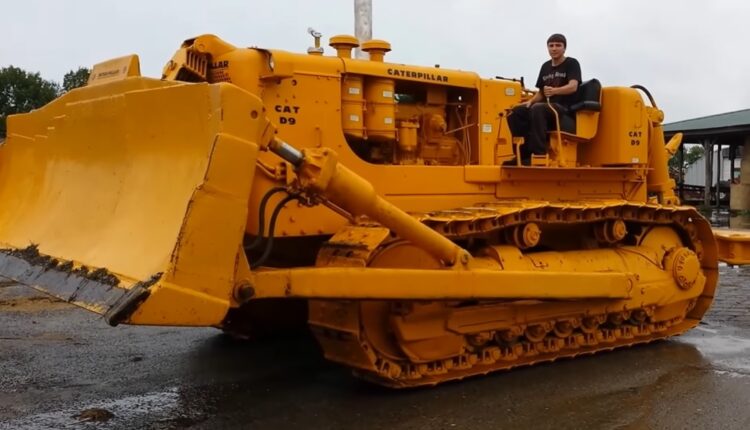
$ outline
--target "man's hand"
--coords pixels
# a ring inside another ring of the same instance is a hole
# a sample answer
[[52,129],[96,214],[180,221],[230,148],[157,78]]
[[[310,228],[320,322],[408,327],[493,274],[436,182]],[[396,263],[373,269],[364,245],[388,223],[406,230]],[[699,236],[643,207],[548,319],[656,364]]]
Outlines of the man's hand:
[[557,88],[549,86],[544,86],[543,91],[545,97],[549,97],[553,96],[557,94]]

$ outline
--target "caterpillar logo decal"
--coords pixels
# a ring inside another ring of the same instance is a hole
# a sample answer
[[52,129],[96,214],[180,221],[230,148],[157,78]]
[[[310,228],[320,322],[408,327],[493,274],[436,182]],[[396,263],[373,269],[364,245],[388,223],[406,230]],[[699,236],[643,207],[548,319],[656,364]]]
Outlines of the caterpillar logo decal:
[[411,78],[416,79],[420,79],[432,81],[444,82],[448,82],[448,77],[444,75],[438,75],[430,73],[412,71],[408,70],[396,69],[390,69],[390,67],[387,71],[388,75],[395,76]]

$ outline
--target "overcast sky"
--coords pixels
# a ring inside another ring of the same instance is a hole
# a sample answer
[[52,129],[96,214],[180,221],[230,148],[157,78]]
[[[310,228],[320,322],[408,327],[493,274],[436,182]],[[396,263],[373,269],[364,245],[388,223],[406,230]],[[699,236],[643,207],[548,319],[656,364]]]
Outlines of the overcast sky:
[[[373,36],[390,41],[394,50],[385,59],[395,62],[475,71],[484,77],[525,77],[528,86],[534,83],[541,63],[548,59],[545,43],[550,33],[560,32],[568,36],[568,54],[581,62],[584,80],[595,76],[608,86],[643,85],[650,89],[669,122],[741,109],[750,108],[750,86],[744,83],[750,69],[750,45],[746,27],[750,21],[750,2],[743,0],[540,0],[536,1],[442,0],[373,0]],[[142,74],[158,78],[162,67],[184,39],[204,33],[213,33],[233,44],[304,52],[312,42],[305,29],[312,27],[323,33],[325,43],[331,35],[354,32],[353,0],[159,0],[106,1],[102,0],[28,0],[3,2],[0,23],[5,42],[0,45],[0,67],[12,65],[40,73],[44,78],[60,81],[66,71],[130,53],[140,54]]]

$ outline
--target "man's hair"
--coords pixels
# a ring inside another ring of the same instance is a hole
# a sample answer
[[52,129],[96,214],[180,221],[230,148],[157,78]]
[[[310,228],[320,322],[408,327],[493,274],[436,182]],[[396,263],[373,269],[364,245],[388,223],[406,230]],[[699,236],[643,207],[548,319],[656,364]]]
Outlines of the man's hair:
[[547,44],[548,44],[552,42],[557,42],[562,43],[566,48],[567,46],[567,42],[565,36],[561,34],[557,33],[555,33],[550,36],[547,40]]

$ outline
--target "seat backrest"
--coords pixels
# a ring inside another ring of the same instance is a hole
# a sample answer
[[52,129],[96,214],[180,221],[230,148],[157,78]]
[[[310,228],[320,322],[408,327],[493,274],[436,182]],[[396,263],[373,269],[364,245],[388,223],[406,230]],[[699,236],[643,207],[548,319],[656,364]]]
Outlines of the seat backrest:
[[591,79],[584,82],[578,87],[577,94],[579,101],[571,106],[570,111],[577,112],[581,110],[600,111],[601,107],[601,83],[596,79]]

